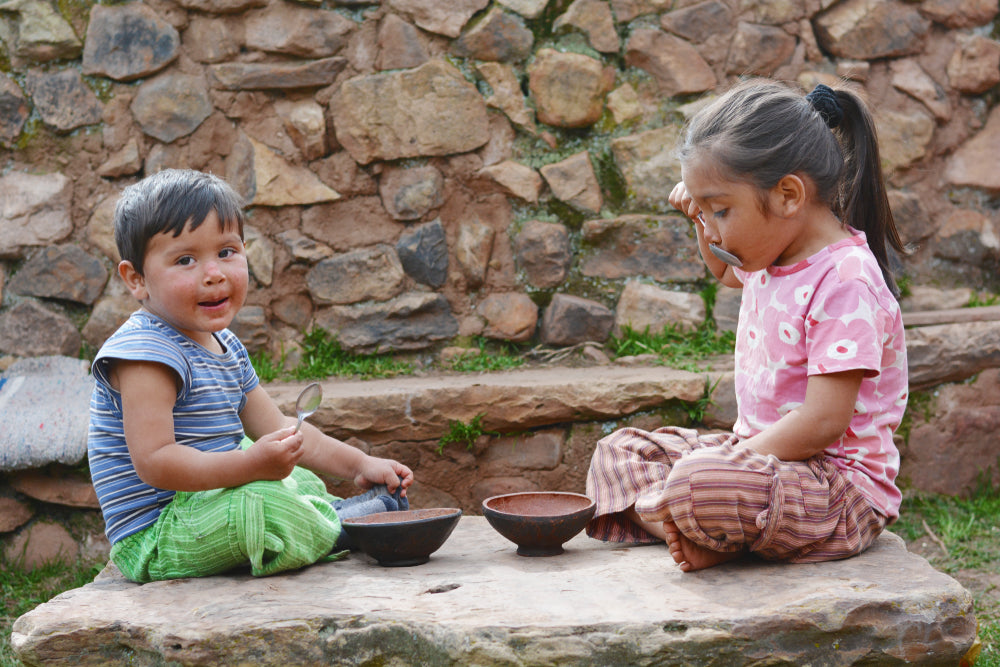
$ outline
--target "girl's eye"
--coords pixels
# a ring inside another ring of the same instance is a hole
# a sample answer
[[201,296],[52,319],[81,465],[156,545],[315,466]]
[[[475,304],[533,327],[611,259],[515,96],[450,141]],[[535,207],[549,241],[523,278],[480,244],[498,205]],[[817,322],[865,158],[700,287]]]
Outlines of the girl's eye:
[[728,209],[722,209],[718,211],[713,213],[714,218],[725,218],[728,213]]

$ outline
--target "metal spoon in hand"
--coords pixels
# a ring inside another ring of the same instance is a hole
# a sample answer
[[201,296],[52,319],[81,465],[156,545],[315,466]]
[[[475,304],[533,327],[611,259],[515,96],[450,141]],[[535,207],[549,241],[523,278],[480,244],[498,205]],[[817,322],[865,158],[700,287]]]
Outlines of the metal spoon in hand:
[[304,419],[316,412],[321,403],[322,397],[322,389],[319,383],[313,382],[306,386],[298,396],[295,407],[298,420],[295,429],[296,433],[299,429]]
[[[738,257],[714,244],[709,244],[709,249],[716,258],[731,266],[737,267],[741,267],[743,263]],[[703,213],[699,212],[695,219],[702,225],[703,229],[705,225]]]

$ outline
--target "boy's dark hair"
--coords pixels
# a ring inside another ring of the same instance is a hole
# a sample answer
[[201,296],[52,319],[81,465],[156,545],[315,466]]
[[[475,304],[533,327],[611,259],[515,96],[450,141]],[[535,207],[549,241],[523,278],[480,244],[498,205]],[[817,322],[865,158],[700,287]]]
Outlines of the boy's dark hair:
[[780,83],[760,79],[743,82],[695,115],[689,124],[680,152],[682,162],[697,154],[711,157],[725,177],[751,184],[763,192],[771,189],[785,175],[796,173],[807,175],[817,187],[817,195],[844,223],[864,232],[890,289],[897,297],[899,293],[890,269],[889,248],[905,254],[889,205],[880,159],[874,123],[862,100],[846,89],[830,90],[843,114],[832,131],[823,115],[800,93]]
[[214,210],[223,229],[235,223],[242,239],[244,231],[243,200],[225,181],[211,174],[190,170],[166,169],[125,188],[116,206],[114,217],[114,235],[120,259],[130,261],[137,272],[142,276],[145,251],[150,238],[160,233],[171,233],[177,238],[187,226],[193,230],[200,226],[210,212]]

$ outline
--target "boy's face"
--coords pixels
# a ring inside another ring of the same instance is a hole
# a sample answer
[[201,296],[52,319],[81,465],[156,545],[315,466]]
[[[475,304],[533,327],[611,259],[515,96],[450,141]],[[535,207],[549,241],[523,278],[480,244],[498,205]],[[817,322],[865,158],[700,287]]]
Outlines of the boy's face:
[[133,295],[142,303],[144,308],[169,323],[186,336],[206,347],[212,346],[212,333],[227,328],[245,301],[248,288],[248,267],[244,246],[235,223],[221,232],[217,213],[213,210],[196,230],[186,227],[177,238],[168,233],[157,234],[148,241],[144,261],[144,275],[139,275],[128,260],[119,264],[119,272]]

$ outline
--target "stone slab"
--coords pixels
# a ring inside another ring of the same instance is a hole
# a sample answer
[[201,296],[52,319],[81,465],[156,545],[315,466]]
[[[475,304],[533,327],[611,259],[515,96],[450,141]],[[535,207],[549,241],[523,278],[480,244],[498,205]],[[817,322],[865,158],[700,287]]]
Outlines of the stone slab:
[[564,555],[546,558],[524,558],[480,516],[465,516],[444,546],[423,566],[385,569],[363,554],[261,580],[242,574],[137,585],[127,582],[110,566],[92,584],[64,593],[19,618],[13,626],[12,645],[26,665],[64,664],[445,665],[957,665],[975,638],[971,595],[953,579],[932,569],[925,559],[907,552],[901,539],[887,532],[868,552],[849,560],[809,565],[771,564],[748,559],[685,575],[673,563],[663,545],[629,547],[599,542],[580,534],[568,543]]

